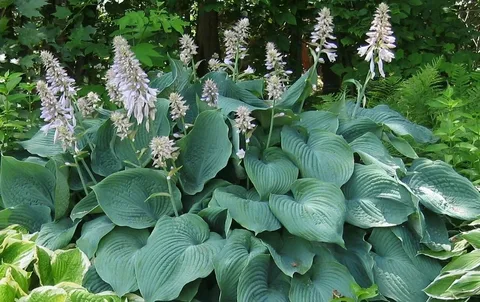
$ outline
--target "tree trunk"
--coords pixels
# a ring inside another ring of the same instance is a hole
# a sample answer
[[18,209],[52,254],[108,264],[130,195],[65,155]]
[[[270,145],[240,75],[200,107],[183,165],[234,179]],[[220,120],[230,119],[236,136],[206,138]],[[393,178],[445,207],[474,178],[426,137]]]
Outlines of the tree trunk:
[[206,11],[204,7],[208,4],[212,4],[216,2],[216,0],[204,0],[199,3],[197,22],[196,35],[195,39],[198,46],[198,54],[195,61],[205,60],[199,66],[198,73],[200,77],[208,72],[208,61],[214,53],[220,54],[220,46],[218,29],[219,25],[218,13],[215,11]]

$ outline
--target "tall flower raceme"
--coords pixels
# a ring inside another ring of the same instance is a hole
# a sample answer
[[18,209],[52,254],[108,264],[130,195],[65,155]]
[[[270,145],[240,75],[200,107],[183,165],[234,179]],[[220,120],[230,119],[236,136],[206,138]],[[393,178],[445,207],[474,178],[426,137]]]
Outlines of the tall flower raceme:
[[180,55],[180,60],[186,65],[188,65],[192,61],[194,57],[197,53],[197,49],[198,47],[191,36],[187,34],[183,34],[179,41],[181,50]]
[[240,132],[244,134],[251,130],[255,128],[255,123],[251,123],[256,119],[251,116],[251,111],[245,106],[239,106],[236,111],[235,126],[238,130]]
[[151,140],[150,144],[150,148],[152,152],[153,164],[156,168],[167,168],[167,160],[176,160],[178,156],[178,152],[179,148],[175,146],[175,141],[170,139],[166,136],[162,136],[160,137],[155,137]]
[[174,121],[179,119],[183,119],[186,115],[187,111],[189,107],[186,103],[186,102],[181,95],[175,92],[174,92],[169,95],[171,117]]
[[87,95],[77,100],[77,106],[79,110],[83,117],[87,117],[92,115],[98,107],[101,101],[101,100],[98,94],[94,92],[89,92]]
[[111,114],[110,118],[113,124],[116,131],[117,136],[122,140],[128,137],[128,136],[131,132],[130,128],[131,128],[132,124],[129,120],[127,116],[123,113],[119,111],[116,111]]
[[392,31],[390,22],[389,9],[388,5],[382,2],[378,7],[374,16],[369,32],[366,34],[368,38],[366,39],[367,45],[358,48],[358,53],[360,57],[365,57],[365,60],[370,62],[370,68],[371,78],[373,79],[375,75],[375,62],[377,63],[379,72],[382,77],[386,77],[383,68],[383,62],[391,62],[394,57],[392,50],[395,46],[395,38]]
[[329,61],[334,62],[337,56],[336,52],[337,46],[335,43],[328,41],[331,40],[335,40],[336,38],[333,34],[334,29],[333,18],[328,8],[324,7],[319,13],[316,19],[317,23],[314,27],[314,30],[311,34],[311,43],[316,47],[315,51],[317,54],[320,63],[325,63],[324,59],[319,57],[322,53],[326,54]]
[[128,119],[133,115],[139,126],[145,119],[147,132],[149,129],[150,120],[154,120],[156,111],[155,104],[157,97],[157,90],[149,87],[149,80],[146,74],[142,69],[139,62],[130,48],[127,41],[121,36],[116,36],[113,42],[115,55],[114,56],[114,62],[107,74],[107,89],[112,99],[118,98],[120,100],[127,112]]
[[207,79],[204,84],[203,87],[201,98],[201,100],[206,102],[209,106],[214,107],[218,106],[217,105],[218,98],[219,94],[218,88],[215,82],[211,79]]
[[249,37],[250,23],[248,18],[243,18],[238,21],[233,27],[232,29],[227,30],[224,32],[225,54],[224,62],[229,68],[233,70],[233,80],[235,80],[237,76],[239,67],[239,60],[243,60],[247,54],[247,41]]

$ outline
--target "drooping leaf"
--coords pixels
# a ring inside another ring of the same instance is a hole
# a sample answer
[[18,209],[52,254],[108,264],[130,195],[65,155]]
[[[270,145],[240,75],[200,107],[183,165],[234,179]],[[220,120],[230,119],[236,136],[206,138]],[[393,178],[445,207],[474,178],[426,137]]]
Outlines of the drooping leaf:
[[444,251],[449,251],[452,249],[446,225],[445,220],[434,213],[426,209],[422,208],[422,209],[417,211],[417,213],[410,215],[409,220],[409,224],[415,231],[420,238],[420,242],[426,245],[430,249],[437,252]]
[[226,237],[229,235],[230,228],[232,223],[232,218],[228,210],[228,209],[214,205],[201,210],[198,214],[201,217],[205,220],[209,226],[211,231],[213,231]]
[[373,247],[374,251],[374,275],[375,281],[379,288],[381,294],[386,297],[398,301],[424,302],[428,298],[422,290],[432,281],[440,271],[440,265],[434,260],[417,254],[420,249],[419,243],[413,237],[403,225],[391,228],[374,228],[369,240]]
[[259,149],[253,147],[248,150],[244,160],[245,168],[248,176],[254,185],[257,191],[262,199],[267,199],[270,194],[283,194],[289,191],[291,186],[298,176],[298,168],[293,164],[285,153],[279,148],[274,147],[267,149],[261,154]]
[[391,175],[396,175],[396,171],[399,170],[405,173],[406,171],[403,161],[399,158],[395,158],[390,155],[388,151],[384,146],[379,138],[372,133],[369,132],[356,139],[350,143],[352,150],[360,156],[364,164],[368,165],[372,164],[376,165],[380,167],[386,171]]
[[335,243],[342,245],[344,244],[342,236],[346,208],[345,201],[343,194],[339,188],[332,184],[323,182],[316,179],[298,179],[292,186],[292,190],[293,197],[286,195],[271,195],[269,204],[274,214],[282,224],[290,233],[311,241],[315,241]]
[[281,142],[282,148],[291,158],[295,164],[299,167],[302,177],[307,178],[316,178],[325,182],[333,183],[340,186],[347,182],[353,172],[354,164],[353,152],[345,140],[339,136],[329,132],[318,130],[313,130],[305,137],[294,129],[289,127],[284,127],[281,134]]
[[299,115],[300,119],[299,121],[294,123],[294,125],[299,126],[306,128],[309,132],[313,130],[321,130],[336,133],[338,129],[339,125],[339,121],[338,117],[334,114],[330,112],[324,111],[305,111]]
[[[93,187],[99,204],[111,221],[119,226],[126,226],[138,229],[152,227],[161,216],[175,213],[169,196],[158,196],[149,198],[152,194],[169,192],[165,173],[157,170],[140,168],[135,168],[115,173],[109,176]],[[180,194],[179,190],[173,185],[173,199],[178,210],[181,210]]]
[[242,272],[239,279],[238,288],[238,301],[254,301],[265,302],[270,301],[289,302],[288,295],[290,287],[290,278],[282,273],[276,266],[270,255],[260,254],[251,258]]
[[95,147],[91,155],[92,166],[92,170],[97,174],[103,176],[107,176],[111,174],[121,170],[123,168],[124,164],[114,152],[114,145],[116,138],[116,133],[112,121],[108,118],[99,128],[95,140]]
[[99,207],[98,201],[94,191],[91,191],[88,195],[83,198],[75,205],[70,214],[70,218],[75,221],[76,219],[80,219],[87,215]]
[[225,167],[231,154],[232,147],[228,137],[228,128],[224,121],[222,114],[217,111],[204,111],[198,116],[193,129],[188,134],[188,135],[178,142],[180,149],[180,155],[178,161],[178,166],[182,166],[180,173],[180,179],[183,189],[187,194],[192,195],[201,191],[207,181],[215,177],[218,172]]
[[42,205],[47,206],[54,211],[55,177],[48,169],[40,165],[33,163],[18,161],[12,157],[4,156],[1,161],[1,171],[0,176],[1,180],[0,187],[0,193],[5,207],[14,207],[20,205]]
[[82,286],[86,288],[89,292],[96,293],[98,293],[106,291],[113,291],[112,287],[107,283],[101,279],[101,278],[98,274],[94,265],[91,265],[85,275],[82,282]]
[[408,216],[415,211],[415,205],[412,200],[410,192],[392,177],[388,175],[386,171],[375,165],[364,166],[356,163],[354,172],[351,179],[347,182],[343,188],[346,200],[347,210],[346,221],[351,224],[363,228],[392,226],[400,224],[408,220]]
[[115,226],[110,220],[107,216],[103,215],[85,223],[82,227],[81,237],[76,241],[77,247],[81,250],[86,254],[88,258],[92,258],[97,250],[100,240],[111,231],[113,230]]
[[54,144],[54,135],[55,131],[53,129],[46,133],[41,130],[34,135],[31,139],[24,141],[18,143],[30,153],[43,157],[51,157],[63,153],[62,145],[58,141]]
[[317,84],[317,73],[316,64],[315,64],[290,86],[283,94],[277,105],[278,106],[284,108],[291,108],[295,106],[300,107],[304,100],[309,96],[312,91],[312,85]]
[[31,233],[39,231],[42,225],[51,221],[51,211],[49,207],[42,205],[32,205],[20,204],[20,205],[13,207],[1,210],[0,213],[0,229],[3,229],[13,224],[18,224],[23,226],[28,229]]
[[69,170],[68,166],[62,164],[56,159],[52,159],[44,166],[49,169],[54,176],[55,180],[54,203],[55,215],[55,219],[60,219],[65,216],[68,210],[70,203],[70,189],[68,183],[68,176]]
[[294,273],[297,273],[301,275],[305,274],[312,266],[313,260],[315,254],[312,252],[312,248],[309,242],[302,238],[292,235],[285,231],[281,235],[275,232],[263,233],[260,237],[267,247],[274,261],[279,269],[287,276],[293,277]]
[[222,250],[216,255],[214,262],[215,274],[221,293],[219,301],[237,301],[237,288],[240,276],[249,261],[257,255],[264,254],[267,250],[260,240],[253,236],[253,234],[245,230],[237,229],[232,231],[227,239],[226,243]]
[[61,220],[47,223],[42,226],[36,241],[37,244],[52,250],[55,250],[63,248],[70,242],[76,230],[79,221],[74,223],[70,218],[64,218]]
[[344,266],[337,261],[329,254],[328,250],[321,249],[315,258],[311,269],[305,275],[295,275],[292,280],[289,297],[291,302],[312,301],[327,302],[332,300],[333,294],[343,297],[351,298],[355,302],[356,296],[353,287],[356,284],[354,279],[345,266]]
[[120,297],[127,293],[136,291],[138,288],[135,271],[135,264],[142,248],[146,245],[149,234],[147,230],[136,230],[125,227],[117,227],[104,237],[100,242],[96,255],[95,267],[98,274],[102,279],[110,285]]
[[337,133],[343,137],[349,143],[367,133],[371,133],[378,137],[381,137],[383,131],[382,126],[376,123],[368,118],[360,117],[353,120],[340,119],[340,124]]
[[158,221],[146,245],[140,252],[136,260],[135,270],[139,288],[146,301],[165,300],[172,300],[177,298],[185,285],[197,279],[207,277],[213,270],[213,260],[216,254],[220,252],[224,244],[224,240],[217,234],[209,231],[208,226],[198,215],[190,214],[186,214],[175,218],[164,216]]
[[464,220],[475,220],[480,214],[480,193],[473,185],[470,181],[456,173],[450,165],[440,161],[433,161],[426,159],[416,159],[413,163],[409,170],[410,174],[403,180],[412,190],[419,199],[422,204],[433,212]]
[[219,206],[227,209],[232,218],[245,228],[258,233],[265,231],[273,231],[281,228],[281,225],[270,209],[267,201],[262,201],[255,190],[248,191],[244,188],[239,186],[230,186],[216,189],[214,193],[213,198]]

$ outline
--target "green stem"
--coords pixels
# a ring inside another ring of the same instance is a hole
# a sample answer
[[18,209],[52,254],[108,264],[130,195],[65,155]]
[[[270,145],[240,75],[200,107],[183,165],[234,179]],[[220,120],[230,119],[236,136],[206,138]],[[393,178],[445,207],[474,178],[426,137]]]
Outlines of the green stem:
[[273,100],[273,104],[271,109],[272,109],[271,115],[271,119],[270,123],[268,139],[267,140],[266,149],[268,149],[270,145],[271,138],[273,130],[274,116],[276,102],[277,101]]
[[[167,182],[170,198],[171,203],[176,217],[179,217],[179,215],[175,205],[174,197],[173,196],[173,192],[171,184],[171,180],[169,176],[167,176]],[[164,170],[168,173],[166,169]]]
[[236,81],[238,73],[238,69],[239,55],[239,51],[237,47],[235,58],[234,70],[232,78],[234,82]]
[[[248,148],[249,146],[247,141],[246,134],[244,135],[245,139],[245,151],[247,152],[249,148]],[[246,185],[248,191],[250,188],[250,178],[249,180],[248,174],[246,174],[247,179],[247,183]]]
[[366,87],[371,78],[371,72],[369,71],[365,80],[364,84],[361,88],[357,96],[357,99],[356,104],[354,110],[352,114],[352,119],[355,118],[357,112],[360,106],[360,104],[363,99],[365,95],[365,93]]
[[193,57],[192,56],[191,65],[192,63],[193,77],[193,82],[196,82],[197,80],[196,70],[195,65],[195,61]]
[[92,172],[83,158],[82,157],[81,161],[83,165],[89,176],[95,185],[97,184],[97,182]]
[[187,135],[187,131],[185,121],[183,116],[181,119],[181,121],[183,125],[183,131],[185,136]]
[[76,165],[77,171],[79,175],[82,185],[83,188],[86,195],[88,195],[88,191],[87,188],[83,175],[81,171],[81,168],[77,159],[76,155],[73,155],[74,160]]

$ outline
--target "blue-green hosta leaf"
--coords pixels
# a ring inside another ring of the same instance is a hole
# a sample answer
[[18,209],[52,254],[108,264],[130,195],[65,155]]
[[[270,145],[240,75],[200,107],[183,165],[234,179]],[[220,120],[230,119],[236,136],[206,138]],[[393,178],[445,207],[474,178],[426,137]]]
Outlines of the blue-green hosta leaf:
[[299,167],[302,177],[307,178],[316,178],[323,181],[333,183],[340,186],[347,182],[353,172],[354,164],[354,159],[352,150],[345,140],[339,136],[329,132],[318,130],[313,130],[305,137],[292,128],[288,127],[284,127],[281,134],[281,145],[283,150],[288,153],[295,164]]
[[232,231],[226,241],[226,243],[222,250],[216,255],[214,262],[215,274],[221,293],[219,301],[237,301],[237,288],[240,276],[249,261],[257,255],[263,254],[267,252],[267,250],[260,240],[256,238],[253,234],[245,230],[237,229]]
[[312,85],[315,85],[317,82],[317,73],[316,64],[315,64],[288,88],[283,94],[277,105],[278,106],[284,108],[291,108],[295,105],[299,106],[312,92]]
[[87,215],[98,208],[99,208],[99,205],[94,191],[91,191],[88,195],[81,199],[74,207],[71,212],[70,217],[73,220],[80,219]]
[[250,111],[259,110],[267,110],[269,106],[265,105],[261,106],[254,106],[241,101],[237,99],[225,97],[226,96],[219,95],[217,103],[217,107],[221,109],[221,112],[225,115],[227,115],[233,112],[237,111],[238,107],[242,106],[247,107]]
[[26,269],[34,258],[35,246],[34,242],[24,240],[16,239],[12,237],[9,237],[5,239],[0,247],[0,258],[2,261],[2,263],[6,263],[14,265],[22,269]]
[[114,152],[114,145],[116,138],[116,133],[112,121],[109,119],[107,119],[102,126],[99,127],[95,140],[95,147],[91,155],[91,162],[92,170],[97,174],[103,176],[107,176],[111,174],[121,170],[124,166],[124,164]]
[[395,149],[403,155],[409,158],[415,159],[419,157],[418,156],[413,148],[408,141],[401,137],[398,137],[388,132],[384,132],[386,133],[383,133],[382,139],[386,141],[392,145]]
[[339,121],[338,116],[330,112],[324,111],[305,111],[298,116],[300,116],[300,120],[294,123],[295,126],[299,126],[303,127],[309,131],[316,130],[321,130],[336,133],[338,129],[339,125]]
[[245,228],[258,233],[265,231],[273,231],[281,228],[280,223],[269,208],[269,203],[266,201],[262,201],[255,190],[248,191],[244,188],[240,186],[230,186],[228,187],[218,188],[214,193],[213,198],[217,204],[221,207],[228,209],[230,216],[241,225]]
[[331,301],[334,294],[340,296],[351,298],[353,302],[357,300],[354,288],[356,284],[354,279],[346,267],[341,264],[332,257],[327,249],[321,249],[315,258],[311,269],[305,275],[295,275],[291,282],[291,288],[289,296],[291,302],[297,302],[310,301],[327,302]]
[[82,286],[88,290],[90,292],[94,293],[98,293],[106,291],[113,291],[112,287],[107,283],[101,279],[101,278],[98,274],[94,265],[91,265],[88,269],[88,271],[86,272],[82,282]]
[[334,255],[339,262],[348,268],[349,271],[355,279],[356,282],[363,288],[368,288],[374,284],[373,268],[374,262],[371,252],[371,245],[367,242],[365,240],[366,231],[357,227],[346,225],[344,231],[343,237],[345,242],[346,249],[337,246],[333,247],[335,253]]
[[3,156],[1,162],[1,168],[0,177],[2,181],[0,183],[0,193],[5,207],[14,207],[20,205],[44,205],[54,210],[55,200],[55,184],[56,186],[55,176],[46,168],[40,165],[33,163],[19,161],[12,157]]
[[442,214],[455,218],[463,220],[475,220],[480,214],[480,193],[469,180],[456,173],[450,165],[440,161],[433,161],[426,159],[416,159],[409,170],[410,174],[403,180],[413,191],[423,205],[435,213]]
[[[430,130],[422,126],[413,123],[409,121],[399,113],[391,109],[386,105],[379,105],[371,109],[359,108],[355,118],[364,117],[368,118],[377,123],[383,124],[390,128],[394,133],[401,136],[410,135],[419,143],[431,143],[437,141]],[[347,112],[350,117],[355,105],[350,102],[346,104],[347,106]]]
[[62,220],[50,222],[43,225],[36,240],[37,244],[52,250],[55,250],[63,248],[69,244],[76,230],[79,221],[74,223],[70,218],[63,218]]
[[136,260],[135,269],[139,289],[146,301],[165,300],[172,300],[177,298],[185,285],[197,279],[207,277],[213,270],[213,258],[221,251],[225,241],[217,234],[209,231],[208,225],[198,215],[190,214],[185,214],[175,218],[164,216],[158,221],[146,245],[140,252]]
[[410,215],[409,220],[409,224],[421,239],[420,238],[420,242],[426,245],[430,249],[437,252],[446,251],[450,251],[452,249],[445,221],[445,219],[430,211],[424,208],[418,211],[414,215]]
[[[150,169],[137,168],[135,169],[130,169],[112,174],[93,187],[99,204],[111,221],[119,226],[126,226],[138,229],[152,227],[161,216],[174,213],[170,197],[166,196],[158,196],[149,198],[152,194],[169,192],[166,176],[163,172]],[[173,197],[175,201],[177,209],[181,210],[180,193],[176,186],[172,186],[173,190]]]
[[228,135],[228,128],[221,113],[217,111],[204,111],[198,116],[193,129],[188,134],[188,135],[178,142],[180,149],[180,155],[178,161],[178,166],[182,166],[180,173],[180,181],[185,192],[190,195],[196,194],[202,190],[206,182],[215,177],[218,172],[225,167],[231,154],[232,147]]
[[349,143],[367,133],[371,133],[378,137],[381,137],[383,130],[382,126],[367,118],[360,117],[353,120],[340,119],[339,130],[338,128],[337,134],[341,135]]
[[345,200],[342,192],[337,186],[314,179],[298,179],[292,186],[293,197],[286,195],[271,195],[269,204],[274,214],[291,234],[299,236],[307,240],[325,242],[335,243],[343,245],[342,235],[346,209]]
[[68,182],[69,167],[63,164],[57,159],[51,159],[46,165],[45,167],[48,168],[55,178],[54,204],[55,214],[55,219],[60,219],[65,216],[68,210],[70,203],[70,190]]
[[64,289],[52,286],[44,286],[33,289],[28,296],[22,297],[18,302],[47,302],[45,301],[52,302],[67,302],[69,301],[67,293]]
[[278,268],[286,275],[292,277],[296,273],[303,275],[311,268],[315,254],[312,252],[312,248],[309,242],[302,238],[292,235],[285,231],[281,235],[276,232],[263,233],[260,237],[269,250]]
[[232,218],[228,210],[228,209],[214,205],[213,205],[201,210],[198,214],[201,217],[207,222],[211,230],[226,237],[228,236],[232,222]]
[[149,234],[148,230],[136,230],[125,227],[118,227],[102,238],[98,247],[95,265],[98,275],[106,282],[111,285],[114,290],[119,296],[123,296],[124,294],[138,290],[138,287],[135,272],[135,264],[140,254],[140,250],[146,245]]
[[295,165],[280,148],[273,147],[265,150],[262,155],[258,148],[252,147],[247,152],[244,161],[246,171],[249,177],[256,189],[262,199],[268,199],[270,194],[283,194],[289,191],[291,186],[298,176],[298,169]]
[[255,79],[253,80],[248,80],[236,82],[236,85],[241,88],[253,93],[257,95],[263,95],[264,81],[263,79]]
[[289,302],[288,295],[290,287],[290,278],[282,273],[276,266],[270,255],[260,254],[251,258],[242,272],[239,279],[237,293],[238,301],[249,301],[268,302],[268,301]]
[[225,187],[231,185],[229,182],[221,179],[213,179],[207,183],[202,191],[194,195],[188,195],[182,197],[182,201],[184,209],[188,209],[189,213],[196,214],[207,206],[208,202],[211,198],[215,189],[221,187]]
[[113,230],[115,226],[107,216],[103,215],[85,223],[82,227],[81,237],[76,241],[77,247],[81,249],[87,256],[90,260],[93,257],[98,247],[100,240],[111,231]]
[[42,130],[38,131],[31,139],[24,141],[18,143],[30,153],[43,157],[51,157],[60,154],[64,152],[61,145],[59,141],[54,144],[54,136],[55,130],[52,129],[46,133]]
[[381,294],[386,297],[398,301],[424,302],[428,298],[422,290],[437,276],[440,271],[441,267],[437,261],[417,254],[420,248],[418,243],[403,225],[391,228],[374,228],[369,240],[372,245],[375,252],[374,257],[375,262],[374,271],[375,282],[378,286]]
[[35,252],[36,261],[34,267],[35,272],[39,279],[41,285],[56,285],[62,282],[69,282],[77,284],[82,284],[82,281],[90,265],[90,262],[84,253],[77,248],[66,250],[57,250],[53,252],[45,248],[37,246]]
[[356,163],[354,172],[351,179],[347,182],[343,188],[346,200],[347,208],[346,222],[362,228],[395,226],[408,220],[408,216],[415,211],[415,206],[412,200],[410,192],[392,177],[388,175],[386,171],[375,165],[364,166]]
[[395,176],[397,169],[405,173],[406,171],[403,161],[399,158],[395,158],[391,156],[388,151],[384,146],[380,139],[375,135],[373,133],[369,132],[356,139],[350,143],[352,150],[360,156],[364,164],[368,165],[373,164],[378,166],[387,171],[390,175]]
[[21,204],[14,207],[4,209],[0,211],[0,229],[4,229],[10,225],[15,224],[21,225],[26,228],[32,233],[39,231],[42,225],[51,221],[51,211],[48,206],[40,205],[31,205]]

